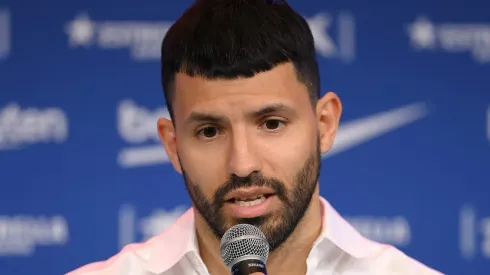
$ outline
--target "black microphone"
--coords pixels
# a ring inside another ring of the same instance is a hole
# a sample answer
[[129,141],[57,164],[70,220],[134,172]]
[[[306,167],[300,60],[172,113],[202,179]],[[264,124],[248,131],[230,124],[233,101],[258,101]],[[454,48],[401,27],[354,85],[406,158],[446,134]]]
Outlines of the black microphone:
[[220,250],[222,259],[231,271],[232,275],[249,275],[257,272],[267,274],[266,267],[266,263],[269,253],[269,245],[265,236],[259,228],[249,224],[239,224],[232,227],[227,231],[225,233],[221,239]]

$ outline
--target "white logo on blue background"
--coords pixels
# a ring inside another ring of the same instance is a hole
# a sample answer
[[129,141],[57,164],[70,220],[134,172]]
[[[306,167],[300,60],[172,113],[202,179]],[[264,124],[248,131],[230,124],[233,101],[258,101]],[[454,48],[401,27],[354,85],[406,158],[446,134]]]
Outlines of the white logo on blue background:
[[117,112],[117,127],[120,137],[129,145],[119,152],[117,159],[119,165],[126,168],[159,164],[168,162],[168,157],[160,141],[157,129],[157,122],[160,117],[170,118],[167,108],[163,107],[151,110],[143,106],[138,106],[133,100],[127,99],[120,102]]
[[96,31],[96,27],[95,22],[91,21],[91,20],[86,13],[80,13],[74,20],[67,24],[66,31],[69,35],[69,46],[74,47],[84,46],[86,47],[92,45],[94,41]]
[[369,216],[353,216],[344,218],[364,236],[369,239],[377,242],[399,246],[407,246],[410,244],[412,237],[411,228],[410,224],[406,218],[402,216],[389,217]]
[[42,216],[19,215],[17,216],[0,216],[0,256],[30,256],[34,254],[37,246],[63,246],[69,241],[69,228],[66,219],[62,216],[52,216],[54,217]]
[[160,52],[161,40],[172,24],[170,21],[155,21],[151,22],[147,21],[95,21],[91,19],[87,13],[80,13],[71,21],[64,26],[69,39],[68,43],[71,48],[76,48],[81,47],[86,48],[95,47],[103,49],[129,49],[130,53],[132,59],[138,61],[150,61],[159,60],[160,56]]
[[474,60],[480,63],[485,63],[490,62],[490,23],[486,24],[476,24],[472,23],[462,24],[456,24],[448,23],[436,25],[424,16],[420,16],[412,23],[407,28],[408,34],[412,48],[418,51],[429,51],[442,50],[451,53],[460,53],[467,52],[471,53]]
[[434,25],[425,17],[420,17],[412,24],[408,27],[410,40],[412,47],[418,50],[427,49],[435,49],[437,41],[436,33],[436,29]]
[[489,104],[487,111],[487,113],[486,118],[487,116],[486,123],[486,129],[488,141],[490,142],[490,106]]
[[[315,15],[306,19],[313,35],[316,49],[320,55],[326,58],[336,58],[346,62],[350,62],[355,59],[356,52],[355,43],[355,20],[353,15],[349,13],[340,13],[334,21],[333,17],[333,16],[324,12]],[[336,32],[338,33],[335,40],[330,33],[330,31],[334,22],[337,27]]]
[[0,9],[0,60],[5,59],[10,54],[11,48],[11,31],[10,14],[8,10],[4,9]]
[[340,124],[332,149],[321,157],[323,158],[330,157],[365,143],[376,138],[422,119],[428,116],[429,109],[426,103],[422,102],[414,103],[382,112],[375,113],[375,114],[345,122]]
[[460,251],[463,257],[468,260],[471,260],[481,255],[485,258],[490,259],[490,217],[479,217],[474,205],[466,204],[461,208],[459,216],[459,237]]
[[68,136],[68,120],[66,115],[62,109],[58,108],[51,108],[41,109],[32,107],[23,109],[16,103],[11,103],[0,109],[0,150],[16,149],[20,149],[26,146],[39,143],[61,143],[65,142]]

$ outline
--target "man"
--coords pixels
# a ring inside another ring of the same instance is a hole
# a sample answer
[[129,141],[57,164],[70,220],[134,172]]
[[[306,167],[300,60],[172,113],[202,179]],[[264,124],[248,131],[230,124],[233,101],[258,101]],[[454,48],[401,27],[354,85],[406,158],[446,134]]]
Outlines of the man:
[[158,122],[158,130],[164,147],[175,169],[182,174],[193,205],[172,227],[144,243],[127,245],[120,253],[105,261],[89,264],[68,274],[113,275],[119,274],[144,275],[231,274],[220,256],[219,242],[226,230],[238,223],[250,223],[260,227],[270,244],[270,255],[267,262],[267,274],[341,274],[345,275],[376,274],[430,275],[439,273],[410,258],[395,248],[365,239],[340,216],[319,193],[318,180],[322,154],[331,149],[338,127],[342,106],[337,94],[329,92],[320,98],[320,81],[312,34],[306,21],[283,1],[249,0],[201,0],[190,7],[166,34],[162,47],[162,82],[167,104],[172,120],[161,118]]

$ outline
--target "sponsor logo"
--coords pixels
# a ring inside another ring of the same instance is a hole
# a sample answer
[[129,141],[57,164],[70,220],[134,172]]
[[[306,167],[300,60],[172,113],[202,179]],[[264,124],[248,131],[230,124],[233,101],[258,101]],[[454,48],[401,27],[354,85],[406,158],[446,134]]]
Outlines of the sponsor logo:
[[65,29],[69,37],[69,46],[73,48],[79,47],[83,47],[87,48],[95,46],[101,49],[129,49],[132,60],[142,61],[155,60],[160,59],[160,49],[162,38],[173,23],[169,21],[152,22],[150,21],[93,21],[87,13],[79,13],[74,20],[65,25]]
[[434,51],[439,50],[451,53],[458,53],[469,52],[477,63],[485,63],[490,62],[490,23],[486,24],[467,23],[463,24],[448,23],[436,24],[432,22],[426,16],[420,16],[412,23],[407,28],[408,34],[412,48],[418,51]]
[[459,218],[459,230],[460,236],[459,241],[460,251],[463,257],[468,260],[471,260],[480,255],[485,258],[490,259],[490,217],[478,217],[477,213],[474,206],[470,204],[466,204],[460,209]]
[[157,122],[158,118],[163,117],[170,118],[167,108],[159,108],[151,110],[142,106],[138,106],[134,101],[128,99],[120,102],[117,113],[118,121],[117,127],[119,134],[124,141],[130,145],[126,148],[123,148],[119,153],[117,160],[120,167],[133,167],[149,165],[168,162],[168,157],[160,141],[157,130]]
[[7,58],[9,56],[11,48],[11,32],[10,34],[11,27],[10,14],[8,10],[4,9],[0,9],[0,60]]
[[69,231],[67,222],[63,216],[45,217],[47,216],[0,216],[0,256],[29,256],[33,255],[37,246],[46,246],[65,245],[69,238]]
[[490,143],[490,105],[489,105],[487,110],[486,121],[486,131],[488,140]]
[[353,227],[357,229],[362,235],[371,240],[387,244],[395,245],[400,247],[409,245],[411,240],[411,230],[409,222],[403,216],[389,217],[356,216],[358,217],[345,217]]
[[396,130],[424,118],[428,115],[429,111],[427,104],[423,102],[419,102],[392,109],[342,123],[339,127],[332,149],[327,153],[322,156],[323,158],[330,157],[360,145],[388,133]]
[[[306,19],[310,27],[312,33],[314,37],[315,47],[318,53],[325,58],[336,59],[342,60],[346,62],[354,61],[356,52],[355,44],[355,17],[350,13],[346,12],[340,13],[335,17],[329,13],[323,12],[307,18]],[[331,30],[332,32],[333,26],[336,26],[335,32],[337,34],[334,40]]]
[[16,149],[20,149],[27,145],[38,143],[60,143],[65,142],[68,136],[68,120],[63,110],[56,108],[37,109],[33,107],[21,109],[17,103],[11,103],[0,110],[0,150]]
[[154,209],[148,216],[138,217],[136,209],[133,205],[128,204],[121,206],[119,213],[119,247],[122,248],[126,245],[135,242],[145,241],[152,237],[157,235],[174,223],[188,208],[187,206],[179,206],[169,211],[162,209]]
[[[79,13],[73,20],[65,25],[65,31],[68,36],[68,43],[70,48],[87,48],[96,47],[100,49],[129,49],[130,55],[133,60],[140,61],[158,61],[161,55],[160,50],[162,39],[173,23],[173,21],[96,21],[91,19],[88,13]],[[315,39],[315,45],[319,54],[326,58],[334,58],[343,60],[349,62],[355,58],[355,21],[353,16],[349,13],[340,13],[334,18],[330,13],[320,13],[308,18],[307,19]],[[331,32],[336,32],[335,39]]]

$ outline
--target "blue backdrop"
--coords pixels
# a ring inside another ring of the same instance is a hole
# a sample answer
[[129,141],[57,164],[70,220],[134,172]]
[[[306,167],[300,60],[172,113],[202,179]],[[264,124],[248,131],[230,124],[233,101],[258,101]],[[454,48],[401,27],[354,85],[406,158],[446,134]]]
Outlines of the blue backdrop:
[[[175,220],[190,204],[181,178],[168,163],[156,133],[156,119],[167,113],[160,85],[159,48],[164,33],[192,1],[120,1],[0,0],[0,275],[61,274],[87,263],[108,258],[129,242],[141,241],[157,233]],[[322,91],[334,90],[343,99],[344,111],[335,149],[322,160],[321,193],[367,237],[395,245],[413,257],[447,274],[490,274],[490,4],[484,0],[340,1],[296,1],[290,3],[308,19],[315,36],[322,77]]]

